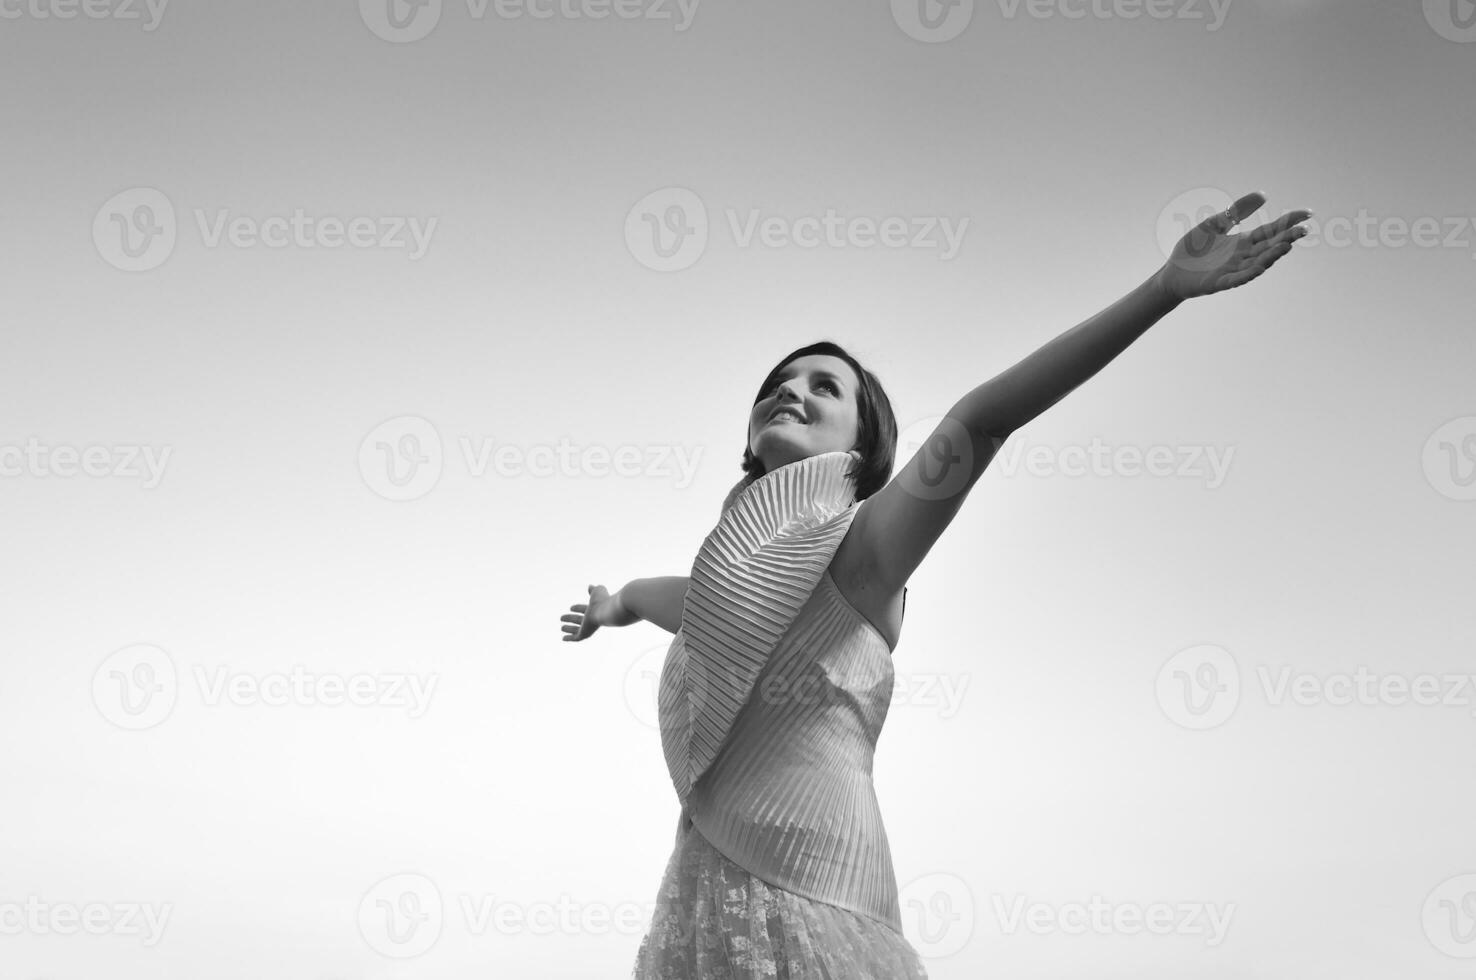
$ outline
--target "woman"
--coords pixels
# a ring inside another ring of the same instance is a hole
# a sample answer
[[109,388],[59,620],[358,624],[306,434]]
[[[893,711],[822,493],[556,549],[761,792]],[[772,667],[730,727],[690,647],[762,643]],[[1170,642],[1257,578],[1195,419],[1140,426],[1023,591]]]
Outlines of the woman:
[[690,576],[635,580],[613,595],[597,585],[562,618],[565,641],[581,641],[600,628],[647,620],[675,633],[660,679],[659,714],[663,751],[682,808],[675,847],[633,975],[639,980],[821,980],[891,980],[926,977],[918,955],[902,934],[895,875],[871,779],[873,753],[893,693],[891,655],[900,634],[907,580],[945,529],[1005,438],[1091,377],[1182,300],[1233,288],[1257,278],[1304,236],[1308,211],[1294,211],[1243,236],[1230,231],[1265,202],[1253,193],[1184,236],[1166,265],[1126,297],[960,399],[925,445],[890,482],[897,431],[888,399],[875,377],[834,343],[815,344],[792,353],[769,374],[751,410],[743,478],[728,496],[720,519],[699,550]]

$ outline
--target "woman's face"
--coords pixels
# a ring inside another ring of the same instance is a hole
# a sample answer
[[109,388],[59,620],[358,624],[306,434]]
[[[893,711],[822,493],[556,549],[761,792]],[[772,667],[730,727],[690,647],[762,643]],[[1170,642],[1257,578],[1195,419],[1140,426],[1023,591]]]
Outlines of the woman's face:
[[[830,355],[812,354],[790,361],[779,372],[773,385],[753,407],[749,428],[749,447],[769,472],[788,464],[820,453],[855,449],[859,437],[858,378],[846,360]],[[783,415],[773,418],[780,409],[787,409],[799,417],[795,420]]]

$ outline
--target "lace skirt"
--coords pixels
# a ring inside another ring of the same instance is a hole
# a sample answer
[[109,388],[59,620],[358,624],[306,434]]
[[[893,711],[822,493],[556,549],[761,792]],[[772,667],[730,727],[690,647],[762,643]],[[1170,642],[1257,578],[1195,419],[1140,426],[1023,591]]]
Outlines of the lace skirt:
[[927,980],[918,955],[904,937],[883,923],[854,912],[788,892],[759,879],[722,855],[683,817],[674,851],[662,881],[650,930],[643,939],[632,976],[636,980]]

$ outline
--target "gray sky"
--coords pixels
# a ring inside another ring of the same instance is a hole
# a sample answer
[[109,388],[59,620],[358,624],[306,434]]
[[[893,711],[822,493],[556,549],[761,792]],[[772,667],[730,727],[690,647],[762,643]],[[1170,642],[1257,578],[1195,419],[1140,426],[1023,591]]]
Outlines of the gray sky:
[[3,658],[0,955],[13,977],[403,978],[627,975],[670,851],[678,813],[654,726],[654,680],[670,637],[648,623],[562,644],[558,618],[592,584],[685,573],[738,471],[754,389],[779,357],[819,338],[841,342],[883,379],[903,430],[900,464],[953,401],[1144,281],[1188,223],[1255,189],[1269,197],[1258,222],[1306,206],[1314,234],[1257,283],[1184,305],[1079,390],[1013,436],[911,582],[894,699],[874,772],[912,938],[933,977],[1457,977],[1476,956],[1476,851],[1471,848],[1476,416],[1471,380],[1476,204],[1470,190],[1476,12],[1468,0],[1026,0],[785,4],[639,0],[250,3],[0,0],[0,258],[7,273],[0,367]]

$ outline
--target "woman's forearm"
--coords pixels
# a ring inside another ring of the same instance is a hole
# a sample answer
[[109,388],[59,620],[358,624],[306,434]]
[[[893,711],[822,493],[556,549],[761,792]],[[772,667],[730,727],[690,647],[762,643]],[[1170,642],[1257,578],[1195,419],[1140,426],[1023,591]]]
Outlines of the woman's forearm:
[[947,414],[972,430],[1002,439],[1052,406],[1103,368],[1180,302],[1161,285],[1157,272],[1116,303],[1059,336],[1012,367],[969,392]]
[[632,580],[615,595],[619,611],[616,617],[622,621],[608,625],[626,625],[639,620],[646,620],[674,634],[680,628],[684,601],[690,582],[688,576],[668,576]]

